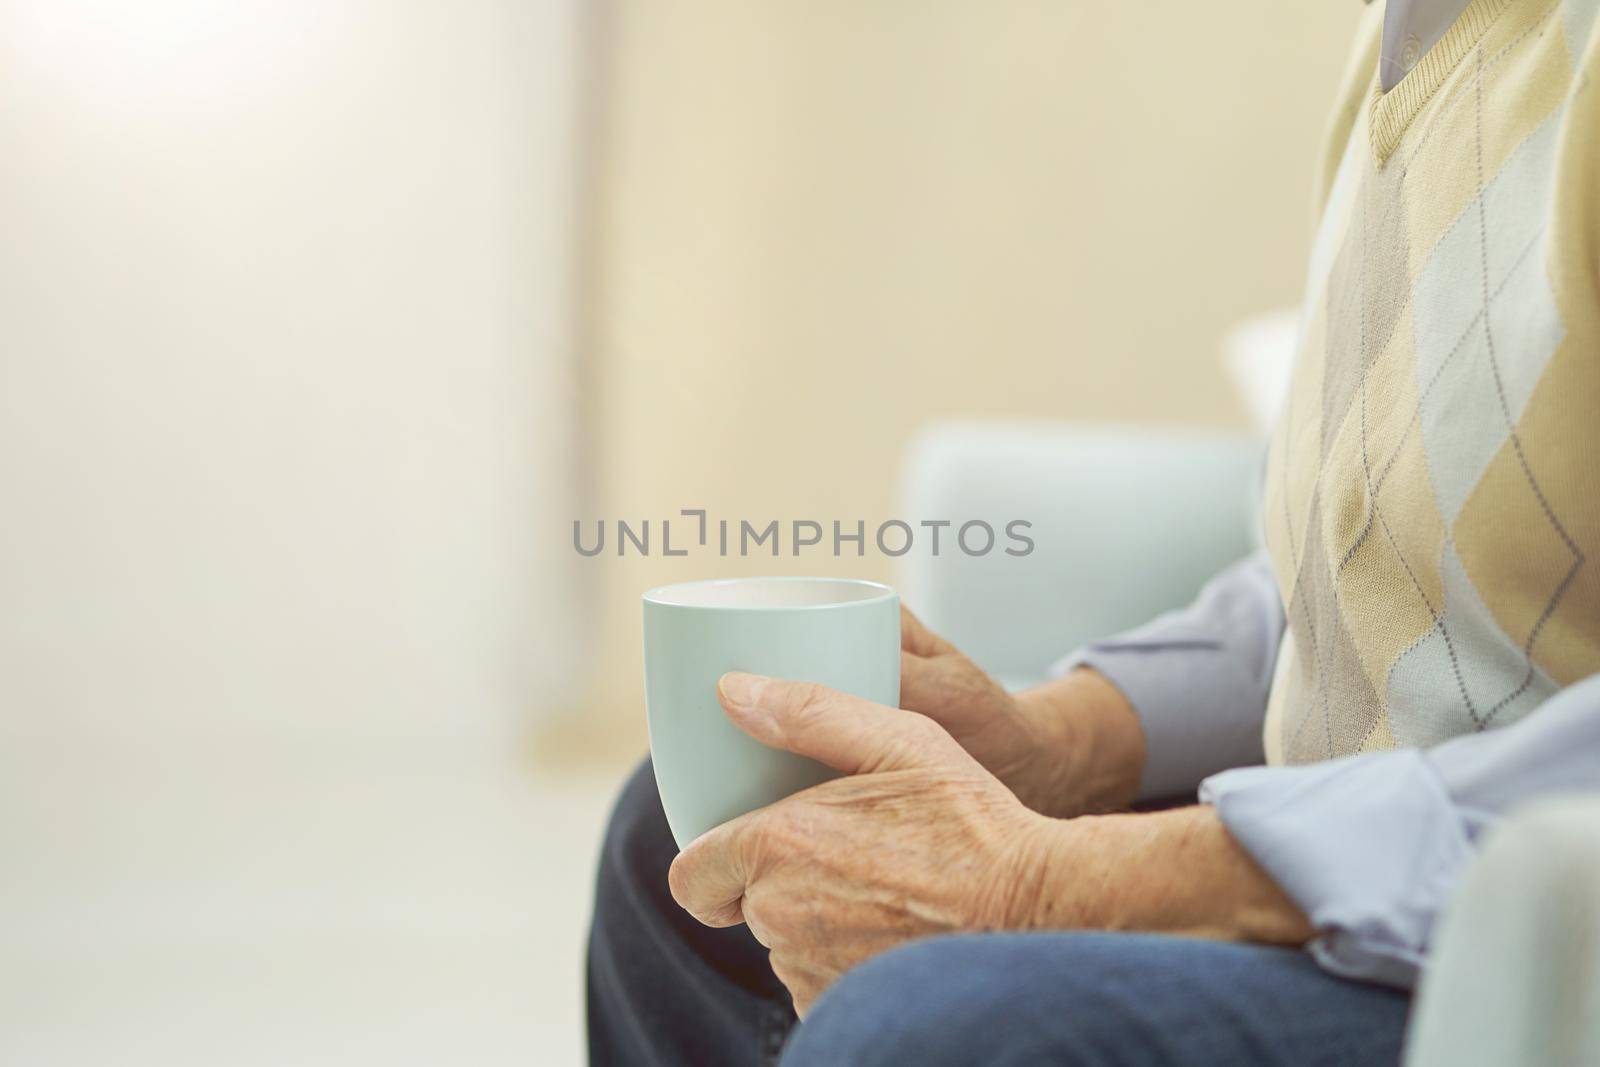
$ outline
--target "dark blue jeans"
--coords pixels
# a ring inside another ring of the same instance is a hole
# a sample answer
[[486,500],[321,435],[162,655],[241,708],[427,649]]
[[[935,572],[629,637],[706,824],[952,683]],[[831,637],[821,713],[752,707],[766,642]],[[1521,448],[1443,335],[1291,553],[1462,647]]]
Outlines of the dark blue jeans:
[[765,951],[742,926],[718,931],[702,927],[675,905],[667,889],[666,871],[675,853],[648,762],[630,779],[618,803],[602,850],[588,960],[588,1027],[592,1065],[664,1065],[838,1067],[845,1065],[1128,1065],[1392,1065],[1398,1063],[1409,998],[1393,991],[1332,978],[1300,951],[1130,933],[989,933],[925,939],[878,956],[845,975],[821,998],[803,1025],[796,1026],[789,998],[768,967]]

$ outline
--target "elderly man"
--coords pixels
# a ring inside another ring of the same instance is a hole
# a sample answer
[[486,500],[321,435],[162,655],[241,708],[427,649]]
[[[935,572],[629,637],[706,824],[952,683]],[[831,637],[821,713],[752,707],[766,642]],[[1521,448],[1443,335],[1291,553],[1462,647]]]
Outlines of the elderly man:
[[[676,855],[646,765],[624,791],[603,850],[589,963],[590,1039],[597,1064],[1289,1064],[1398,1062],[1410,987],[1427,954],[1430,931],[1484,830],[1515,804],[1540,794],[1600,786],[1600,280],[1600,61],[1593,0],[1389,0],[1366,15],[1331,129],[1293,386],[1269,453],[1264,514],[1267,551],[1220,574],[1189,608],[1069,656],[1055,682],[1012,696],[908,614],[903,622],[903,710],[784,680],[729,674],[716,693],[729,718],[759,741],[829,763],[845,776],[714,829]],[[1133,801],[1195,795],[1200,804],[1120,815]]]

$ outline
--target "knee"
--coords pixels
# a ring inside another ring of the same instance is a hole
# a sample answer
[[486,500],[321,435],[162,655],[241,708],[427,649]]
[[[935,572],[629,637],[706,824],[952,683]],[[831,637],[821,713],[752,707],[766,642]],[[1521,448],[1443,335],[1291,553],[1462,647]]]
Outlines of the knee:
[[617,897],[634,897],[641,891],[653,896],[666,892],[666,872],[676,854],[676,848],[661,807],[650,761],[646,759],[632,773],[621,790],[610,815],[600,853],[597,880],[596,916],[600,916],[608,900]]
[[[913,943],[875,957],[844,975],[820,1000],[792,1037],[782,1062],[785,1067],[815,1067],[826,1064],[893,1065],[915,1063],[928,1067],[963,1064],[1088,1063],[1053,1034],[1047,1045],[1029,1022],[1043,989],[1029,996],[1028,979],[1006,935],[981,934],[940,937]],[[1071,998],[1058,989],[1048,997],[1058,1010]]]
[[660,1000],[660,989],[680,983],[677,993],[695,1004],[696,991],[719,990],[734,994],[754,994],[781,1001],[785,995],[771,971],[764,949],[743,926],[720,929],[705,928],[672,900],[667,873],[678,851],[660,803],[651,765],[647,759],[621,790],[609,821],[599,859],[588,952],[592,1004],[624,1005],[624,1010],[637,1010],[638,1002]]

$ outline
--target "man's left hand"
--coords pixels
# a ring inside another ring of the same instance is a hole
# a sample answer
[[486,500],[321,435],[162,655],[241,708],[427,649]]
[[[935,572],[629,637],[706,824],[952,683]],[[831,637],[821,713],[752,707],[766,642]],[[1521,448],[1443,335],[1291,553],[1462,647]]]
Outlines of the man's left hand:
[[719,826],[690,843],[670,869],[670,888],[677,902],[704,924],[720,927],[744,922],[770,953],[772,966],[802,1014],[839,975],[864,959],[911,939],[938,933],[1029,925],[1053,821],[1030,811],[933,721],[914,712],[890,708],[815,685],[730,673],[718,683],[719,700],[732,721],[762,743],[813,758],[846,774]]

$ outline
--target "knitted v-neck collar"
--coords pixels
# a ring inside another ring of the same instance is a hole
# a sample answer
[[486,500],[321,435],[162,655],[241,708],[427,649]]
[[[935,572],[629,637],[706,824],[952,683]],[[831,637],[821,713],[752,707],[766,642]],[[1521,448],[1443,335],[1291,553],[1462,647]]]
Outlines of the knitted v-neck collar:
[[1440,39],[1392,89],[1382,93],[1376,69],[1373,75],[1369,119],[1369,130],[1372,150],[1380,166],[1387,161],[1415,117],[1482,38],[1496,19],[1510,4],[1512,0],[1473,0]]

